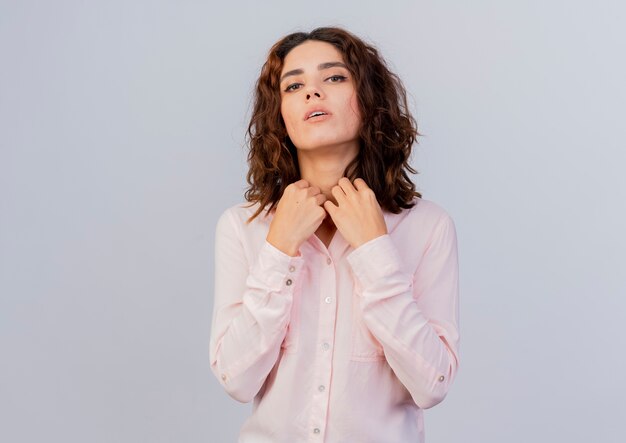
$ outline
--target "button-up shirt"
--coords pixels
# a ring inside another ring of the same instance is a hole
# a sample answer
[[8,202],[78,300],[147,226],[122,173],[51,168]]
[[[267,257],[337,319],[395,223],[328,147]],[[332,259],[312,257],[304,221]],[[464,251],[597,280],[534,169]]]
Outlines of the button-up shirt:
[[416,205],[397,214],[383,211],[388,232],[353,249],[337,229],[328,247],[314,234],[301,244],[298,256],[289,256],[265,240],[274,214],[264,211],[248,225],[246,221],[256,210],[259,204],[241,203],[224,210],[216,224],[215,255],[215,289],[209,353],[211,369],[224,389],[232,398],[244,403],[254,400],[252,414],[241,426],[238,443],[292,443],[296,442],[389,443],[425,442],[423,410],[439,404],[447,394],[459,367],[459,290],[457,240],[454,222],[443,208],[429,200],[415,198]]

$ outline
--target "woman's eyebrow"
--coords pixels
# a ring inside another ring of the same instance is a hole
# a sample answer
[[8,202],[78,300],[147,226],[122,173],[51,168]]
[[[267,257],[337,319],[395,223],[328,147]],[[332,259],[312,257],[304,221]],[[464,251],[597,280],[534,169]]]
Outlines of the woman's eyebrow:
[[[348,69],[347,67],[344,63],[340,62],[326,62],[318,65],[318,70],[322,70],[334,67],[342,67]],[[295,69],[285,73],[280,79],[281,83],[286,77],[291,76],[302,74],[305,72],[301,69]]]

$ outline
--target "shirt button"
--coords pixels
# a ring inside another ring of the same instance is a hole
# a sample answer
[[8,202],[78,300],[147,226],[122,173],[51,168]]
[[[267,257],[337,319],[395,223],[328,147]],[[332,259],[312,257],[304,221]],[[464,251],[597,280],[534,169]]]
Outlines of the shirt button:
[[289,269],[290,272],[294,272],[295,270],[295,266],[290,266]]
[[324,385],[320,385],[318,388],[320,392],[324,391],[325,390],[325,386]]
[[222,380],[226,380],[226,378],[227,378],[225,374],[221,374],[221,378]]
[[324,350],[328,350],[330,346],[328,343],[324,343],[323,342],[322,347]]
[[319,434],[321,432],[319,428],[316,428],[312,431],[316,434]]
[[441,375],[438,380],[441,382],[444,381],[445,377],[442,375]]
[[326,303],[331,303],[331,297],[326,297],[325,300]]
[[289,286],[292,284],[292,280],[291,279],[287,279],[286,281],[286,285]]
[[329,266],[332,262],[331,258],[327,257],[327,261],[326,259],[327,264],[329,264]]

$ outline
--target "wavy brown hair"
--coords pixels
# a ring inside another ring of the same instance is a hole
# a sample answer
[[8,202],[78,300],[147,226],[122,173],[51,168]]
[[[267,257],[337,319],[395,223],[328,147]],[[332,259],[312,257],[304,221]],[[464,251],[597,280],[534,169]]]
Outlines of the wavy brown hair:
[[413,144],[417,142],[417,124],[408,109],[405,87],[397,75],[390,71],[377,50],[346,30],[335,27],[319,27],[308,33],[298,32],[287,35],[272,46],[256,83],[253,111],[246,135],[250,149],[248,155],[249,170],[246,177],[249,187],[245,193],[246,200],[253,203],[260,202],[259,208],[247,221],[251,221],[269,205],[268,212],[274,209],[287,186],[300,179],[300,174],[296,149],[288,136],[281,112],[281,101],[279,81],[285,58],[292,49],[308,40],[315,40],[330,43],[339,50],[354,80],[362,119],[359,135],[359,153],[346,167],[343,174],[352,181],[358,177],[362,178],[374,192],[382,209],[395,213],[414,206],[413,197],[421,197],[406,172],[417,173],[408,163]]

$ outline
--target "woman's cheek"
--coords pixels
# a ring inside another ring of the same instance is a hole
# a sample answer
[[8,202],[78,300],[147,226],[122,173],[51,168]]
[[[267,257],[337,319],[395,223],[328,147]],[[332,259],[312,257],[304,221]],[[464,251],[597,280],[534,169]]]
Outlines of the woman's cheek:
[[284,121],[287,134],[292,142],[293,144],[297,146],[298,142],[298,131],[294,124],[293,120],[292,120],[288,118],[287,119],[283,118]]
[[283,118],[283,122],[284,120],[288,132],[292,132],[294,127],[294,110],[290,108],[287,104],[286,104],[282,106],[281,111]]
[[358,120],[362,119],[361,118],[358,101],[358,97],[357,97],[356,93],[354,93],[351,98],[350,103],[351,109],[352,111],[355,115]]

